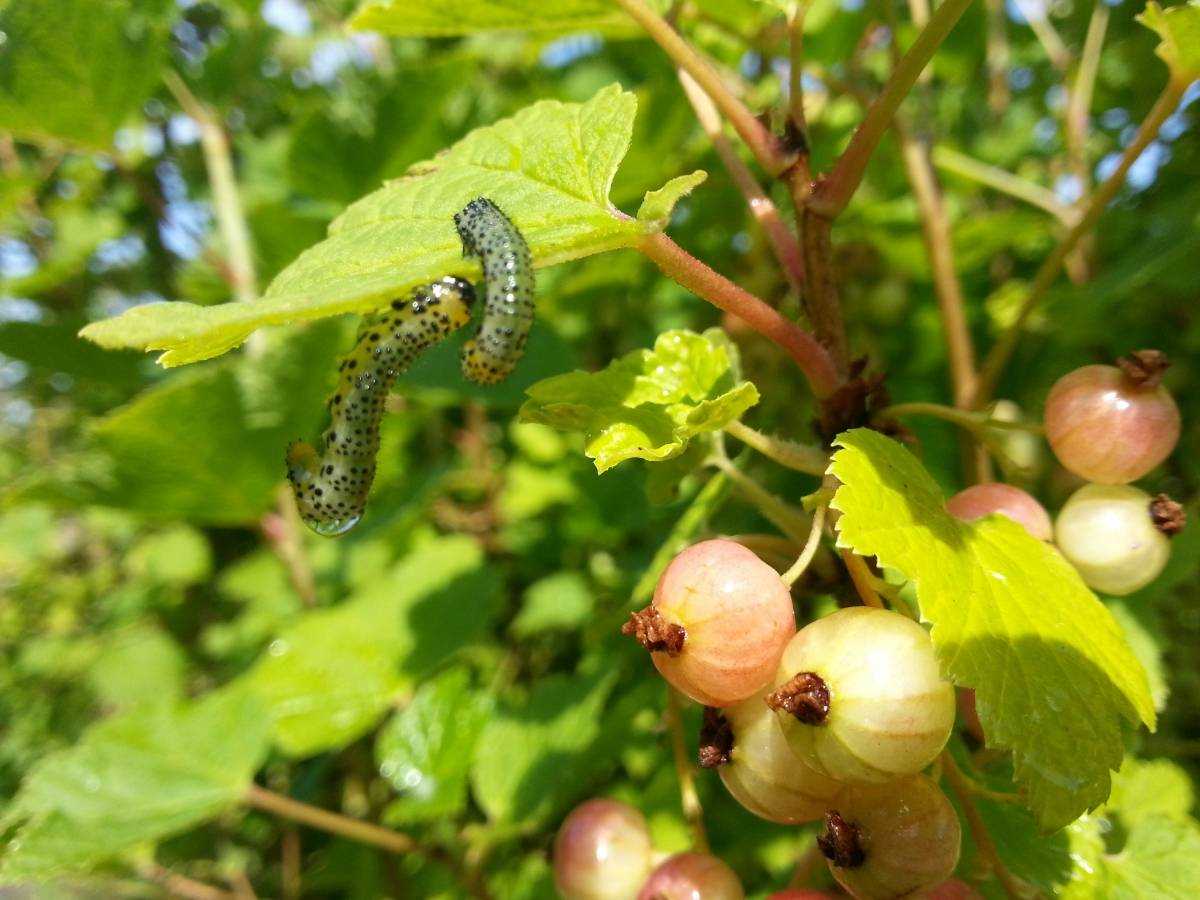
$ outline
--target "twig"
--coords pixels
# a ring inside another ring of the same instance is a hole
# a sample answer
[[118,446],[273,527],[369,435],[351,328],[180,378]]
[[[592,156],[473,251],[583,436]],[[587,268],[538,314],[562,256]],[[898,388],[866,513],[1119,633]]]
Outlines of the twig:
[[1046,211],[1068,226],[1077,216],[1071,207],[1059,201],[1053,191],[997,167],[974,159],[948,147],[938,146],[932,150],[932,160],[935,165],[950,172],[975,181]]
[[236,298],[241,301],[251,301],[257,298],[257,278],[254,266],[251,237],[240,199],[227,136],[219,121],[209,108],[195,97],[185,83],[175,72],[167,71],[164,76],[165,83],[185,113],[197,123],[209,182],[213,193],[214,210],[233,276],[233,288]]
[[783,466],[811,475],[823,475],[829,464],[829,455],[817,447],[767,435],[736,420],[725,426],[725,432]]
[[847,148],[829,173],[816,188],[808,204],[812,210],[825,218],[835,218],[844,208],[860,184],[871,156],[891,123],[895,113],[938,48],[970,4],[971,0],[945,0],[936,10],[912,46],[901,59],[855,132]]
[[261,528],[267,543],[285,568],[290,582],[304,606],[311,608],[317,605],[317,596],[313,572],[304,547],[302,523],[297,512],[290,487],[286,484],[280,486],[277,492],[276,511],[263,516]]
[[703,810],[695,787],[694,770],[688,755],[678,700],[674,689],[667,685],[667,698],[664,716],[670,735],[673,757],[680,788],[681,805],[684,816],[692,831],[693,837],[693,849],[699,852],[708,852],[709,848],[703,816]]
[[789,83],[788,104],[789,120],[800,135],[804,135],[807,130],[806,116],[804,106],[803,75],[803,37],[804,21],[810,0],[795,0],[789,9],[787,18],[789,45]]
[[294,827],[285,827],[282,831],[280,852],[281,878],[281,894],[285,900],[298,900],[301,896],[302,847],[300,834],[298,829]]
[[756,481],[736,467],[727,457],[717,455],[710,461],[733,482],[747,499],[757,507],[761,513],[799,547],[807,543],[810,523],[802,513],[762,486]]
[[721,309],[739,317],[755,330],[783,348],[798,364],[816,395],[823,398],[833,391],[839,382],[838,373],[830,354],[812,335],[784,317],[772,307],[719,274],[681,248],[664,233],[657,232],[641,240],[637,248],[654,262],[668,276],[684,287]]
[[172,896],[189,900],[233,900],[234,895],[204,883],[176,873],[156,863],[151,862],[138,866],[138,872],[142,877],[159,885]]
[[971,431],[978,433],[991,429],[1021,431],[1039,434],[1044,432],[1043,426],[1037,423],[1020,421],[1010,421],[991,417],[980,411],[969,411],[957,409],[940,404],[921,402],[912,402],[892,405],[884,409],[878,414],[880,418],[895,417],[903,417],[909,415],[924,415],[949,421]]
[[1008,81],[1010,54],[1006,28],[1007,20],[1004,0],[986,0],[987,10],[986,56],[989,79],[988,103],[992,112],[997,115],[1002,114],[1007,108],[1011,99],[1011,94]]
[[421,847],[408,835],[377,825],[319,808],[268,790],[257,785],[250,785],[244,796],[244,802],[251,807],[324,831],[384,849],[390,852],[400,854],[424,851]]
[[629,14],[666,53],[678,67],[686,71],[712,99],[725,118],[729,121],[763,168],[773,176],[780,174],[793,163],[795,154],[785,151],[774,136],[744,105],[728,88],[714,68],[672,28],[668,22],[641,0],[615,0]]
[[1078,243],[1096,224],[1124,182],[1129,169],[1145,149],[1156,137],[1161,126],[1178,105],[1187,85],[1172,78],[1165,87],[1139,128],[1133,141],[1126,147],[1116,168],[1088,199],[1084,212],[1038,269],[1015,321],[992,349],[981,367],[978,389],[972,405],[978,409],[990,400],[1002,372],[1013,352],[1029,317],[1040,302],[1061,271],[1065,258]]
[[1090,186],[1090,174],[1086,152],[1088,121],[1102,48],[1109,18],[1109,8],[1106,2],[1098,2],[1094,5],[1074,82],[1071,86],[1064,121],[1072,172],[1079,181],[1080,197],[1086,196]]
[[1068,67],[1071,54],[1059,34],[1044,14],[1044,5],[1038,0],[1035,5],[1028,0],[1015,0],[1017,7],[1031,28],[1053,66],[1064,73]]
[[819,546],[827,509],[826,505],[820,505],[814,511],[811,529],[806,543],[793,565],[780,576],[782,581],[789,585],[793,585],[805,572],[815,555]]
[[842,550],[840,554],[845,564],[852,581],[864,605],[872,607],[884,608],[884,604],[875,591],[872,584],[873,579],[868,567],[863,559],[849,550]]
[[1026,886],[1011,874],[1001,860],[988,830],[972,799],[970,787],[949,751],[944,751],[939,758],[942,764],[942,775],[959,801],[973,838],[979,855],[989,867],[1007,895],[1014,900],[1022,900],[1028,893]]
[[745,199],[752,213],[765,232],[775,255],[792,289],[798,294],[802,291],[804,280],[803,260],[798,241],[781,217],[778,209],[743,161],[724,132],[719,112],[712,100],[686,71],[678,69],[678,77],[702,127],[734,183]]

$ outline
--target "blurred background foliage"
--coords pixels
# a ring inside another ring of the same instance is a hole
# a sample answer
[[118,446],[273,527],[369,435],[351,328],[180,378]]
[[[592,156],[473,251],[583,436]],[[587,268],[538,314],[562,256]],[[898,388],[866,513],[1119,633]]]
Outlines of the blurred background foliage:
[[[678,207],[670,231],[680,244],[761,297],[797,309],[762,235],[698,126],[665,56],[631,32],[392,39],[343,30],[351,2],[302,0],[73,1],[40,32],[83,43],[118,25],[117,46],[44,58],[45,66],[121,90],[66,97],[50,77],[39,94],[0,102],[0,211],[0,805],[34,764],[102,718],[252,682],[274,704],[273,748],[258,781],[303,801],[399,827],[428,850],[398,857],[238,808],[62,884],[63,895],[150,896],[174,874],[268,896],[458,896],[462,866],[477,868],[496,897],[550,896],[546,853],[558,820],[580,798],[603,792],[637,802],[663,850],[688,845],[662,714],[665,689],[636,646],[616,635],[639,579],[659,550],[697,534],[760,534],[774,530],[746,506],[678,470],[649,479],[641,462],[596,476],[575,438],[514,420],[526,386],[572,368],[594,370],[670,328],[727,325],[763,398],[749,422],[806,439],[814,413],[797,371],[777,350],[672,284],[629,250],[543,271],[530,353],[508,384],[483,390],[454,377],[454,349],[443,346],[402,381],[393,399],[368,518],[343,540],[321,540],[299,529],[282,486],[285,444],[318,433],[337,355],[347,348],[355,323],[343,319],[269,331],[253,350],[168,373],[138,354],[105,352],[74,337],[80,326],[138,304],[173,298],[214,305],[232,297],[196,127],[160,79],[169,67],[218,115],[231,140],[261,286],[311,243],[346,204],[467,133],[542,98],[582,101],[614,81],[638,93],[640,115],[612,200],[627,212],[668,177],[704,167],[711,179]],[[1186,429],[1178,451],[1147,485],[1195,505],[1200,474],[1200,147],[1195,87],[1136,166],[1076,268],[1051,291],[997,392],[1035,420],[1049,384],[1068,369],[1145,346],[1166,350]],[[934,145],[1015,172],[1068,204],[1083,190],[1064,143],[1064,82],[1015,3],[973,4],[935,59],[932,89],[913,94]],[[896,401],[948,401],[946,354],[916,207],[894,142],[885,140],[833,237],[851,345],[884,372]],[[1200,540],[1194,527],[1177,541],[1169,573],[1116,609],[1135,634],[1164,706],[1159,733],[1137,739],[1141,756],[1174,758],[1184,791],[1200,750]],[[986,349],[1014,313],[1014,300],[1064,226],[1053,216],[962,176],[940,169],[974,340]],[[817,169],[833,160],[862,114],[854,92],[875,90],[888,66],[884,5],[855,0],[813,0],[805,39],[810,137]],[[1113,3],[1095,88],[1084,175],[1102,179],[1166,79],[1134,2]],[[689,0],[680,9],[681,27],[742,86],[752,108],[779,106],[787,85],[786,35],[776,6],[751,0]],[[705,772],[699,786],[714,847],[758,894],[787,883],[797,852],[796,832],[751,818]],[[913,420],[919,454],[948,492],[962,485],[956,436],[947,424]],[[1053,510],[1075,485],[1036,440],[1012,447],[1037,495]],[[1081,48],[1093,7],[1078,0],[1054,0],[1045,10],[1072,55]],[[830,569],[810,576],[798,596],[804,610],[828,609],[847,588]],[[754,464],[763,481],[794,501],[815,489],[811,479]],[[21,35],[23,0],[0,5],[9,45]],[[1058,855],[1037,878],[1052,883],[1069,871],[1065,838]],[[779,564],[795,549],[765,538],[756,549]],[[8,70],[0,44],[0,93],[27,74]],[[997,829],[1032,840],[999,811]]]

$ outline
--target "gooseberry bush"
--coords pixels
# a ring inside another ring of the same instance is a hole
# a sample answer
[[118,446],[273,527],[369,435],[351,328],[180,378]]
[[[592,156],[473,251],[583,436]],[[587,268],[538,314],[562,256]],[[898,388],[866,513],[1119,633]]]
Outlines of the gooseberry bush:
[[589,900],[1200,897],[1200,830],[1192,811],[1200,721],[1200,529],[1188,524],[1200,486],[1198,310],[1200,5],[798,0],[271,0],[6,0],[0,13],[0,837],[0,894],[17,896],[446,897]]

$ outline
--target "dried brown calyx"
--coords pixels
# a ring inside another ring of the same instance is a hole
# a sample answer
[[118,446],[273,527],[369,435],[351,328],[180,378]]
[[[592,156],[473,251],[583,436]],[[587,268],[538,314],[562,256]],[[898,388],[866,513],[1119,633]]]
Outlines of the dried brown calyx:
[[817,839],[818,847],[827,859],[840,868],[857,868],[865,862],[865,853],[862,846],[860,831],[857,826],[846,821],[837,810],[831,810],[825,814],[825,831]]
[[775,711],[784,710],[803,723],[809,725],[822,725],[827,718],[830,706],[830,693],[827,685],[820,676],[812,672],[801,672],[766,697],[766,704]]
[[1172,365],[1164,352],[1151,349],[1146,349],[1132,352],[1126,356],[1119,358],[1117,364],[1127,377],[1137,386],[1147,388],[1153,388],[1160,385],[1163,373]]
[[1186,526],[1186,514],[1183,506],[1164,493],[1160,493],[1151,500],[1150,507],[1150,515],[1157,529],[1169,537],[1178,534]]
[[714,768],[730,763],[734,742],[734,737],[730,723],[718,708],[705,707],[699,738],[698,763],[703,768]]
[[654,606],[650,605],[644,609],[630,614],[630,619],[621,627],[622,634],[634,637],[643,647],[652,652],[664,652],[673,657],[681,653],[686,637],[686,631],[682,626],[667,621]]

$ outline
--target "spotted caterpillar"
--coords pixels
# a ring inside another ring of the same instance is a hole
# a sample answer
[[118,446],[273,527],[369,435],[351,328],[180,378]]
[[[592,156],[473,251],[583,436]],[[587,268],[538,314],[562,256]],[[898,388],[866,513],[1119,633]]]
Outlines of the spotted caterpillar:
[[462,242],[465,256],[480,258],[486,286],[486,299],[482,321],[477,333],[463,347],[461,361],[464,376],[474,382],[485,385],[500,382],[512,372],[523,353],[534,315],[534,278],[531,254],[523,236],[503,212],[488,198],[478,198],[467,204],[453,219]]
[[397,299],[385,310],[364,320],[355,348],[339,363],[339,384],[328,405],[332,422],[323,436],[323,453],[304,442],[294,442],[287,450],[287,473],[302,520],[316,533],[333,537],[351,530],[361,518],[374,476],[379,445],[379,427],[388,392],[399,374],[407,370],[420,354],[469,322],[475,294],[469,282],[449,276],[413,290],[408,300]]

